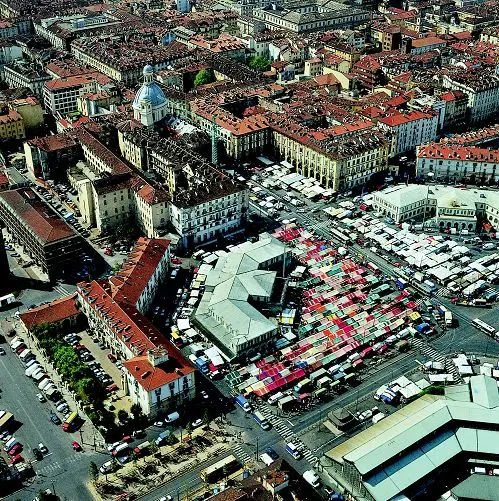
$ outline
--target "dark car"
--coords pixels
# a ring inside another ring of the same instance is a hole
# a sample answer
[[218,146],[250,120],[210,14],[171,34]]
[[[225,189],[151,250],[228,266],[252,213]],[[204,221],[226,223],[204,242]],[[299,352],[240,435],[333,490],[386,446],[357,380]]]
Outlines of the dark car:
[[61,423],[61,421],[59,417],[55,414],[51,414],[50,418],[53,423],[57,425],[60,425]]
[[41,451],[37,448],[34,448],[32,452],[36,460],[42,460],[44,456],[43,455]]
[[279,456],[275,450],[270,447],[265,450],[265,451],[272,460],[275,461],[279,458]]

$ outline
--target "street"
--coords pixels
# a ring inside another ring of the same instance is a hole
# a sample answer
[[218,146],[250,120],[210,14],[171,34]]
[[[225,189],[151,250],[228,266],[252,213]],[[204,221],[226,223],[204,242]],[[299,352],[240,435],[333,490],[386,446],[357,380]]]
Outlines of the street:
[[[50,422],[50,412],[55,408],[50,400],[40,404],[36,395],[40,392],[33,380],[24,374],[25,368],[21,361],[11,350],[8,344],[4,342],[5,355],[0,357],[0,369],[2,376],[0,385],[1,391],[1,407],[13,413],[18,427],[12,434],[22,443],[24,448],[22,455],[26,461],[35,461],[33,466],[36,476],[30,486],[6,498],[12,500],[32,500],[40,489],[50,488],[68,499],[75,499],[75,492],[78,492],[78,499],[89,501],[93,499],[85,486],[88,477],[90,461],[101,462],[102,455],[94,452],[90,444],[83,444],[84,452],[75,452],[71,445],[73,440],[81,441],[78,433],[69,434],[62,431],[61,427]],[[48,448],[49,454],[39,461],[34,460],[32,450],[41,442]]]

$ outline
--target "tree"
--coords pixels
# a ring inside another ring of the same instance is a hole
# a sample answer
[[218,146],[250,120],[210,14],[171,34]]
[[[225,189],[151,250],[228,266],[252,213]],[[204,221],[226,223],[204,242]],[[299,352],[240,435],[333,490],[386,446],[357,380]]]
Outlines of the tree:
[[205,409],[203,416],[203,424],[204,426],[208,426],[211,420],[210,418],[210,414],[208,409]]
[[89,465],[89,473],[93,481],[96,481],[99,475],[99,471],[97,466],[95,462],[91,461]]
[[270,67],[271,62],[265,58],[261,56],[255,56],[251,57],[248,63],[249,67],[257,71],[261,71],[262,72],[267,71],[271,68]]
[[193,429],[192,425],[189,421],[186,426],[185,428],[186,434],[190,437],[192,435]]
[[128,414],[125,410],[121,409],[120,409],[117,414],[118,418],[119,421],[125,423],[128,418]]
[[194,87],[196,87],[207,84],[211,83],[215,80],[214,75],[212,71],[208,69],[201,69],[196,75],[194,81]]
[[136,403],[135,403],[131,405],[130,411],[134,419],[138,419],[140,418],[142,414],[142,410],[140,405]]

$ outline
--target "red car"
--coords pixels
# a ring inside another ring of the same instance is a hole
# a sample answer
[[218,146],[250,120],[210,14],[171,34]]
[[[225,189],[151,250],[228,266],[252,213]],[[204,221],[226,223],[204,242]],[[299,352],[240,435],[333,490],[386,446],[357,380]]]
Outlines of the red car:
[[396,262],[392,264],[394,265],[394,266],[398,268],[402,265],[401,264],[400,262]]
[[18,454],[22,451],[23,447],[22,444],[17,443],[9,452],[9,455],[12,456],[14,456]]
[[175,257],[174,256],[171,260],[172,263],[175,264],[182,264],[182,259]]
[[104,254],[108,256],[113,256],[114,254],[111,248],[107,248],[104,250]]
[[16,464],[24,461],[24,458],[19,454],[18,454],[11,458],[10,459],[10,464]]
[[386,345],[381,346],[377,351],[377,354],[380,355],[384,353],[388,350],[388,346]]
[[113,363],[115,363],[117,359],[112,353],[109,353],[107,356],[108,359]]
[[117,385],[113,383],[113,384],[110,385],[106,387],[106,391],[109,393],[111,393],[117,390],[118,389]]
[[130,436],[127,435],[125,436],[121,439],[122,442],[129,443],[133,441],[133,438]]
[[74,441],[72,443],[72,447],[75,451],[79,451],[82,450],[81,446],[78,442]]

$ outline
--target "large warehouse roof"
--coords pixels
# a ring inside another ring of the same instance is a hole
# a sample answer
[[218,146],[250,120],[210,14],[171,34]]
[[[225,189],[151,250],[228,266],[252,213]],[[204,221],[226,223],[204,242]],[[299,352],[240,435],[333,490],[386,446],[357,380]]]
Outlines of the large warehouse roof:
[[472,457],[478,455],[495,455],[499,449],[499,431],[495,431],[491,426],[499,423],[499,396],[496,381],[485,376],[475,376],[470,378],[469,386],[452,387],[445,397],[426,395],[405,407],[327,453],[327,457],[340,464],[352,464],[357,471],[365,486],[375,500],[385,500],[394,497],[462,452]]

